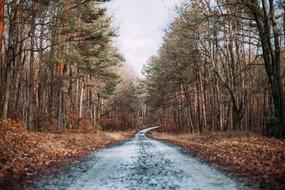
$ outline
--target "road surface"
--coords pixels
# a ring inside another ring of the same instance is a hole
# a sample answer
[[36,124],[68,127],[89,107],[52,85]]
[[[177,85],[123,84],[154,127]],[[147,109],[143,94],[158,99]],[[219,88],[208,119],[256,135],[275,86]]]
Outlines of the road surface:
[[145,136],[145,133],[155,128],[149,128],[138,132],[134,138],[122,144],[98,151],[78,162],[64,168],[52,174],[40,178],[33,184],[24,189],[31,190],[39,189],[42,190],[119,190],[128,189],[133,190],[178,189],[201,190],[222,190],[249,189],[236,181],[207,165],[198,161],[190,156],[182,153],[181,149],[175,146],[169,145],[160,141],[151,139]]

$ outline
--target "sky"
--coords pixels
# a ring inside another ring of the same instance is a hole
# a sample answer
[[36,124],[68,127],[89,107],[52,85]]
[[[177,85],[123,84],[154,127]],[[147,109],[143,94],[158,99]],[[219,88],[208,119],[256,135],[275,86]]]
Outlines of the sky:
[[119,29],[119,36],[116,40],[116,44],[119,48],[122,54],[125,56],[126,62],[134,73],[133,74],[139,77],[142,77],[141,71],[143,67],[151,56],[156,54],[159,48],[162,43],[162,39],[164,34],[164,30],[173,18],[175,18],[175,6],[179,4],[182,0],[112,0],[110,3],[106,3],[108,15],[113,17],[113,25]]

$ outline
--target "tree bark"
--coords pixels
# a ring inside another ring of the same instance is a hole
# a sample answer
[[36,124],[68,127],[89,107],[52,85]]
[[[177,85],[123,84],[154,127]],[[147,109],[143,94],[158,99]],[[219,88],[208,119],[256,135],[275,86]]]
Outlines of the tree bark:
[[0,54],[2,54],[3,35],[5,27],[4,12],[4,0],[0,0]]

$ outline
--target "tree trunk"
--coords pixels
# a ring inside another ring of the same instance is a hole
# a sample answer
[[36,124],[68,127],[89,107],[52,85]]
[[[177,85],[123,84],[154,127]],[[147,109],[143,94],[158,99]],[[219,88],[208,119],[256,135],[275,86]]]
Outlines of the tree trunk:
[[[273,98],[275,114],[275,117],[277,121],[279,133],[281,136],[285,136],[285,112],[284,97],[283,84],[281,79],[280,66],[280,40],[278,32],[274,5],[273,0],[268,0],[269,5],[268,7],[263,0],[260,6],[256,1],[257,5],[253,7],[251,3],[246,4],[251,12],[255,20],[259,34],[263,52],[262,56],[264,60],[266,70],[269,81],[271,85],[271,89]],[[260,11],[264,13],[264,18],[261,18],[259,15]],[[266,8],[269,7],[269,10]]]
[[4,30],[5,26],[4,13],[4,0],[0,0],[0,54],[2,54],[2,46],[3,40],[2,42]]
[[6,60],[7,64],[6,69],[5,86],[3,102],[2,113],[2,118],[6,119],[8,115],[8,110],[10,94],[10,89],[12,77],[12,64],[15,60],[15,48],[13,42],[15,31],[16,24],[14,19],[16,18],[16,12],[14,12],[15,8],[15,0],[13,0],[11,4],[11,10],[12,14],[10,19],[9,36],[8,43],[7,58]]
[[[30,55],[29,74],[29,90],[28,109],[28,124],[27,126],[29,130],[35,129],[34,128],[34,104],[35,96],[34,92],[35,88],[34,83],[34,73],[35,55],[34,51],[35,41],[35,33],[36,27],[35,29],[36,16],[34,12],[31,19],[31,25],[30,37],[31,35],[30,44],[30,49],[31,47]],[[32,2],[33,11],[35,11],[34,9],[35,5],[35,1]]]
[[83,116],[83,108],[84,110],[83,105],[84,107],[83,102],[85,90],[85,83],[83,78],[82,82],[80,95],[79,106],[79,116],[81,120]]

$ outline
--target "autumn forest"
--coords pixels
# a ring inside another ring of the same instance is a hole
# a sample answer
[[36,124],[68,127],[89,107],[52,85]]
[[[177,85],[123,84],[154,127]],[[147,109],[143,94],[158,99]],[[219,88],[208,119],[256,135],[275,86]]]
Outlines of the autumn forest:
[[163,45],[159,51],[159,55],[151,58],[149,63],[145,70],[147,91],[150,97],[149,104],[154,108],[159,110],[161,123],[169,130],[185,130],[193,133],[202,132],[203,129],[217,131],[230,131],[235,130],[256,132],[276,136],[284,136],[284,57],[283,52],[284,36],[283,11],[282,4],[275,4],[271,2],[260,4],[255,1],[216,1],[214,6],[209,2],[192,1],[192,5],[186,5],[179,9],[179,16],[169,27],[166,33]]
[[[169,181],[178,181],[178,176],[185,176],[189,169],[185,168],[180,169],[164,164],[173,162],[184,163],[182,157],[199,159],[204,164],[217,170],[218,174],[207,171],[214,181],[224,181],[216,189],[281,189],[285,187],[285,26],[285,0],[183,0],[173,8],[175,13],[168,25],[164,26],[162,43],[157,53],[150,57],[144,65],[141,76],[134,76],[128,65],[128,58],[116,43],[116,39],[122,34],[107,11],[106,3],[115,2],[95,0],[0,0],[0,175],[0,189],[57,189],[61,186],[64,190],[79,185],[72,180],[64,185],[54,182],[53,186],[47,185],[36,177],[44,176],[52,170],[61,171],[62,167],[73,166],[74,161],[86,156],[98,149],[106,148],[97,154],[113,160],[105,161],[111,169],[101,168],[95,164],[94,169],[112,171],[115,177],[117,165],[125,165],[120,171],[138,167],[150,169],[133,175],[121,184],[114,177],[109,179],[106,171],[99,177],[94,177],[84,188],[92,189],[196,189],[195,185],[182,182],[177,186],[172,186]],[[131,154],[134,149],[127,144],[133,141],[138,142],[138,150],[132,157],[137,157],[137,161],[129,163],[127,158],[117,158],[115,151]],[[191,156],[182,154],[178,150],[161,142],[173,144],[186,150]],[[141,176],[158,179],[156,183],[140,180]],[[201,189],[213,189],[210,182]],[[72,172],[75,179],[85,175]],[[172,170],[184,172],[169,176]],[[187,161],[187,165],[196,165],[191,161]],[[33,182],[40,181],[40,188]],[[118,148],[110,146],[119,143]],[[105,149],[112,153],[104,153]],[[164,170],[170,172],[162,174]]]

